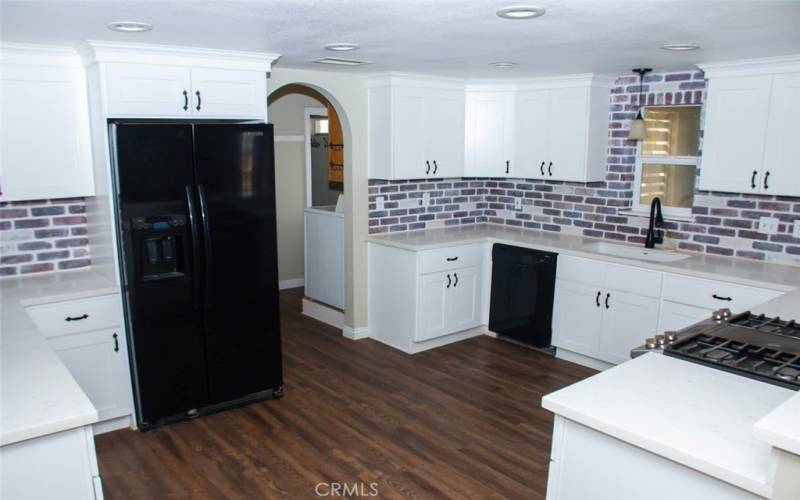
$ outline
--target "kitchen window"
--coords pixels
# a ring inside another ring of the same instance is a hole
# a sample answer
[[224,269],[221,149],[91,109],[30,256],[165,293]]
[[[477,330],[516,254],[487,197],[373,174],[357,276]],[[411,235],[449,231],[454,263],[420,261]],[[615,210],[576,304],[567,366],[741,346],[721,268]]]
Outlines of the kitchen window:
[[638,143],[635,175],[633,211],[649,213],[650,203],[654,197],[660,197],[665,215],[679,218],[691,216],[699,154],[700,122],[701,106],[654,106],[644,108],[644,114],[646,133],[645,139]]

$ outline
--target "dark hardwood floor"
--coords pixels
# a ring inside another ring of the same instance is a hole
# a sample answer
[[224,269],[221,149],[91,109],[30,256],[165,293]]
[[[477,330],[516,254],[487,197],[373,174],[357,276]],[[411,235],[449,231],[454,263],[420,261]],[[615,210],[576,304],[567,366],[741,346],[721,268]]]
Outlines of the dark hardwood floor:
[[[319,498],[314,488],[320,483],[343,483],[368,497],[376,486],[379,498],[496,498],[537,499],[545,496],[553,415],[540,407],[540,396],[591,375],[594,371],[485,336],[410,356],[369,339],[354,341],[346,339],[335,329],[300,315],[301,288],[282,292],[282,313],[285,395],[281,400],[267,401],[142,433],[124,430],[97,436],[96,443],[106,499],[219,498]],[[317,491],[330,494],[330,486],[321,485]]]

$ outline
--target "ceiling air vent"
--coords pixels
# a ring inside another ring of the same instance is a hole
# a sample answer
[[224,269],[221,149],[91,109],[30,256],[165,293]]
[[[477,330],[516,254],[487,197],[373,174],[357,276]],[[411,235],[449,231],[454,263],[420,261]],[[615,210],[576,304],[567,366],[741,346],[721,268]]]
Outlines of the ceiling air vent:
[[371,64],[373,61],[366,61],[350,59],[330,57],[326,57],[313,60],[314,63],[325,64],[337,65],[348,66],[357,66],[367,64]]

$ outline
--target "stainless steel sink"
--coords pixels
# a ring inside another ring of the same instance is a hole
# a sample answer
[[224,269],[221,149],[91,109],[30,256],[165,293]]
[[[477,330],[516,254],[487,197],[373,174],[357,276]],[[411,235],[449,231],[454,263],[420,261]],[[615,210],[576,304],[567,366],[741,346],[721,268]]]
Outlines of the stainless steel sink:
[[671,251],[652,249],[628,245],[617,244],[601,241],[583,245],[583,249],[587,251],[608,255],[654,262],[673,262],[682,260],[691,256],[689,255]]

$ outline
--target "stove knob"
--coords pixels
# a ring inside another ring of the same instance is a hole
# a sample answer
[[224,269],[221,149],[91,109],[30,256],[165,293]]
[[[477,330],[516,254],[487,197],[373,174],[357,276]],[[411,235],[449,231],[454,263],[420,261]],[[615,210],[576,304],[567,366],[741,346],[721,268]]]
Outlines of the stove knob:
[[656,343],[659,349],[663,349],[666,344],[666,339],[664,335],[656,335],[655,338]]
[[677,335],[675,331],[666,331],[665,334],[664,334],[668,343],[671,343],[677,340]]
[[722,317],[726,320],[732,316],[732,313],[730,309],[728,308],[724,308],[720,310]]
[[655,339],[653,338],[647,338],[646,340],[646,344],[645,344],[647,349],[656,349],[657,345]]

